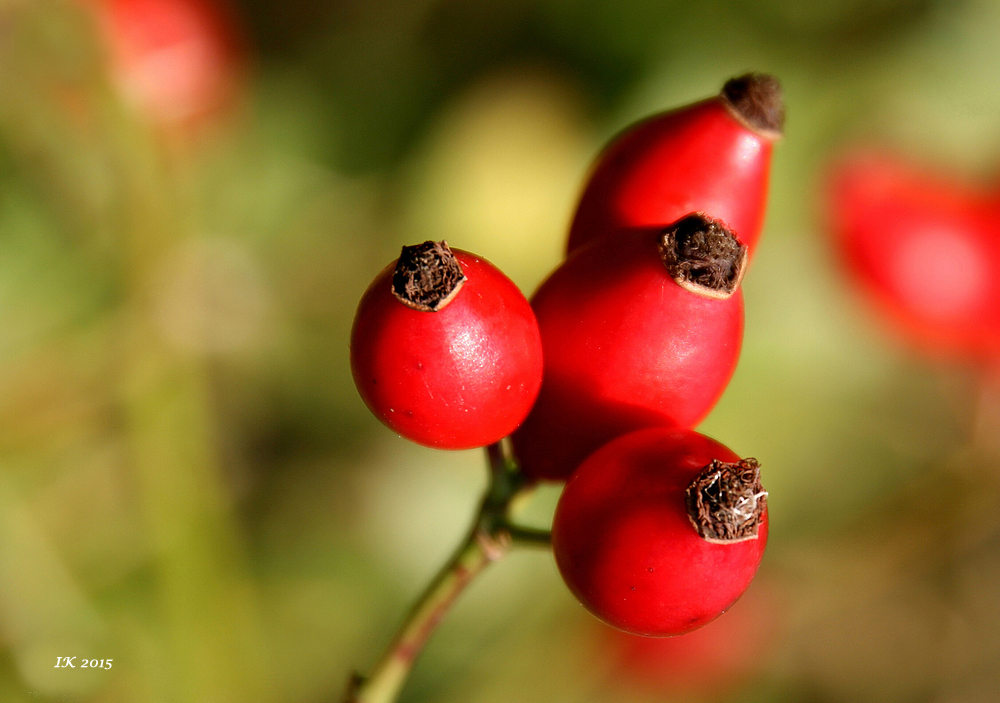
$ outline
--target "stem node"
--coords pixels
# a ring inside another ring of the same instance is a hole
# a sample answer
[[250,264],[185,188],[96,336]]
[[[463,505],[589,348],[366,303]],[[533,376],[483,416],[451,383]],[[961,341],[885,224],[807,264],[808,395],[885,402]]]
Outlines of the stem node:
[[397,697],[415,661],[429,637],[464,589],[487,565],[500,559],[516,544],[533,545],[549,545],[549,532],[516,526],[509,519],[513,502],[532,488],[524,480],[515,461],[497,443],[487,448],[490,471],[490,480],[468,536],[438,573],[415,604],[369,677],[353,673],[348,683],[344,703],[392,703]]

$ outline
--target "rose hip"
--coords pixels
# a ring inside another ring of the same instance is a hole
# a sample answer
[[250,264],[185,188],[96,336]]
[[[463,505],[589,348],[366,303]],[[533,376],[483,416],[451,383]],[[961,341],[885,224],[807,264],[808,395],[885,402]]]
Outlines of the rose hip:
[[610,625],[633,634],[653,636],[681,635],[715,619],[739,598],[755,576],[766,545],[768,530],[766,492],[761,488],[756,460],[741,459],[722,444],[689,429],[649,428],[618,437],[587,458],[569,480],[558,502],[552,529],[552,543],[557,566],[568,587],[590,612]]
[[712,409],[728,383],[737,364],[743,333],[743,298],[737,286],[745,264],[745,250],[722,224],[701,214],[693,214],[668,227],[615,232],[576,250],[542,285],[531,300],[541,332],[545,358],[544,382],[534,409],[513,437],[514,447],[525,474],[535,479],[560,480],[568,477],[580,461],[611,438],[641,427],[668,425],[693,428]]
[[162,127],[187,127],[227,109],[235,100],[246,62],[244,43],[235,12],[226,0],[79,0],[93,10],[107,49],[113,78],[125,98],[139,109],[147,119]]
[[566,251],[570,252],[613,229],[664,225],[692,211],[708,212],[731,228],[752,253],[759,239],[765,212],[773,144],[782,134],[784,115],[780,86],[774,77],[762,74],[748,74],[728,81],[718,96],[646,119],[624,130],[604,150],[593,167],[572,222]]
[[358,391],[375,416],[393,430],[417,443],[450,450],[486,446],[510,434],[529,412],[542,379],[542,350],[537,324],[529,304],[517,287],[490,263],[470,253],[449,247],[443,242],[429,242],[404,249],[400,258],[381,271],[361,299],[351,334],[351,367]]
[[859,152],[843,158],[831,169],[828,186],[828,219],[838,252],[853,278],[906,339],[932,354],[969,358],[997,357],[1000,352],[1000,231],[996,209],[985,191],[957,178],[914,166],[896,157],[878,153]]

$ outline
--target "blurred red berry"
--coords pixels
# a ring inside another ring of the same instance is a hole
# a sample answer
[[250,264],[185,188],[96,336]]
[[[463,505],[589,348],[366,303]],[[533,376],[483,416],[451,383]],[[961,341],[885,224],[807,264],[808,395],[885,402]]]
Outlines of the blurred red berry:
[[830,170],[827,187],[827,217],[838,253],[856,283],[903,337],[920,348],[935,355],[976,359],[996,357],[1000,352],[1000,213],[984,190],[952,176],[915,165],[885,153],[861,152],[840,159]]
[[676,694],[719,696],[737,688],[762,668],[774,648],[781,625],[778,608],[773,595],[758,576],[742,598],[720,617],[694,631],[674,637],[655,638],[632,635],[606,626],[595,625],[595,638],[602,661],[611,660],[610,674],[613,678],[615,688],[635,689],[648,692],[667,691]]
[[231,106],[239,95],[246,57],[244,42],[234,10],[223,0],[82,0],[95,11],[98,27],[106,46],[112,78],[124,98],[152,122],[165,127],[190,126],[205,118],[221,113]]

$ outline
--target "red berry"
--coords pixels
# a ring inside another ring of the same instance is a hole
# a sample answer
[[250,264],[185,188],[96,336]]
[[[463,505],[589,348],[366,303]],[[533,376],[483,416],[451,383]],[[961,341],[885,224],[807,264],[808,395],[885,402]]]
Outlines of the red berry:
[[351,367],[358,391],[375,416],[392,429],[416,443],[446,449],[464,449],[488,445],[510,434],[529,412],[542,379],[542,349],[537,324],[529,304],[517,287],[493,265],[465,251],[449,249],[446,243],[429,242],[413,247],[404,247],[400,259],[383,269],[360,300],[351,335]]
[[682,634],[708,623],[732,605],[748,587],[758,569],[766,544],[768,529],[766,494],[760,485],[757,461],[741,459],[720,443],[688,429],[650,428],[619,437],[590,456],[569,479],[557,505],[552,528],[552,543],[558,569],[570,590],[593,615],[616,628],[638,635],[661,636]]
[[778,81],[769,75],[751,74],[728,81],[719,96],[649,118],[623,131],[604,150],[593,167],[572,223],[567,248],[570,252],[606,232],[624,227],[661,226],[693,211],[708,212],[731,228],[752,253],[760,236],[765,211],[773,142],[781,136],[783,125],[783,107]]
[[[691,428],[704,418],[721,396],[736,367],[743,333],[743,299],[737,288],[746,253],[722,224],[695,214],[661,230],[637,230],[614,233],[577,250],[543,283],[531,301],[542,333],[546,373],[538,400],[527,420],[513,435],[515,450],[525,473],[535,479],[561,480],[567,478],[582,460],[613,437],[641,427],[669,425]],[[694,266],[693,278],[712,284],[695,291],[685,277]],[[702,270],[697,267],[706,259],[711,264]]]
[[113,77],[124,98],[135,105],[149,120],[162,126],[186,126],[229,107],[235,99],[244,59],[235,15],[224,0],[82,0],[93,7],[108,50]]
[[736,604],[720,617],[695,631],[674,637],[654,638],[631,635],[595,622],[594,637],[600,661],[613,661],[611,672],[619,686],[647,694],[667,690],[684,698],[720,699],[724,694],[733,692],[750,677],[761,670],[772,654],[781,632],[781,613],[775,600],[776,594],[766,586],[759,575]]
[[954,178],[925,170],[884,154],[859,153],[841,160],[832,170],[828,193],[828,219],[840,254],[850,273],[904,337],[930,353],[963,357],[991,357],[1000,354],[1000,232],[996,210],[985,191]]

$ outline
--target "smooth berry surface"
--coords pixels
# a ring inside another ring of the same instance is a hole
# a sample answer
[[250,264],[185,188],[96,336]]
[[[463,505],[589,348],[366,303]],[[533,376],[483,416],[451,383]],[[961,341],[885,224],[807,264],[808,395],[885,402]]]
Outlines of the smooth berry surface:
[[670,425],[691,428],[702,420],[717,402],[735,370],[742,342],[744,311],[740,289],[726,299],[712,299],[681,288],[666,271],[657,248],[657,229],[615,232],[575,251],[542,285],[531,300],[541,332],[545,358],[545,378],[536,406],[512,439],[524,472],[535,479],[564,480],[592,452],[617,435],[643,427]]
[[768,525],[766,509],[756,539],[721,544],[708,542],[698,534],[687,515],[685,489],[713,459],[734,463],[740,458],[723,445],[694,431],[668,428],[648,428],[617,438],[594,453],[580,466],[567,483],[557,505],[552,530],[552,543],[558,569],[570,590],[590,612],[608,624],[635,635],[662,636],[683,634],[711,621],[733,604],[749,586],[760,565],[767,539]]
[[623,688],[654,696],[666,690],[685,699],[703,700],[720,700],[727,694],[731,695],[757,673],[764,669],[784,634],[784,610],[778,600],[779,594],[772,583],[763,582],[759,573],[743,596],[720,617],[694,631],[674,637],[655,638],[632,635],[598,623],[593,624],[595,656],[612,659],[614,675]]
[[452,249],[468,279],[448,305],[433,313],[409,308],[392,295],[391,283],[395,262],[384,269],[367,289],[359,304],[351,334],[351,366],[357,390],[375,416],[394,431],[419,444],[446,449],[464,449],[488,445],[510,434],[526,416],[539,390],[542,377],[542,347],[538,328],[531,307],[516,285],[490,263],[470,253]]
[[651,117],[628,128],[615,138],[598,157],[579,202],[571,227],[567,247],[570,252],[610,230],[667,224],[690,212],[703,211],[727,224],[752,253],[759,239],[765,214],[773,146],[772,138],[754,132],[731,115],[720,98],[716,97]]

